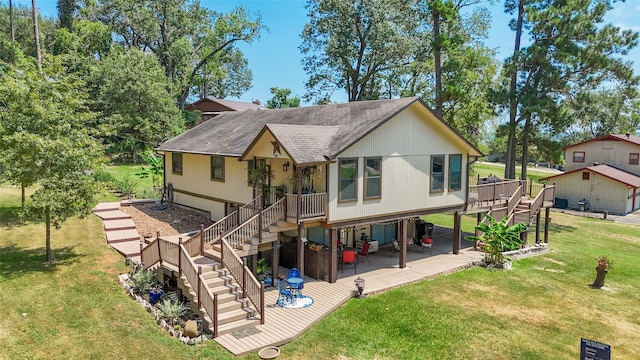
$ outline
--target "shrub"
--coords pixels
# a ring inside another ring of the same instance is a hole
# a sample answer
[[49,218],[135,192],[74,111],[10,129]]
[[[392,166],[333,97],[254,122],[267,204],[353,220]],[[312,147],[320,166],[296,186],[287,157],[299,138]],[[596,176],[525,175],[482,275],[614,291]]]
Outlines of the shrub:
[[131,277],[132,286],[135,291],[140,294],[144,294],[148,292],[153,286],[157,281],[153,272],[153,271],[146,269],[141,269],[143,270],[136,271]]
[[520,223],[512,225],[507,225],[508,217],[504,218],[499,222],[489,215],[487,215],[490,224],[480,223],[474,228],[482,232],[482,236],[468,236],[464,238],[469,241],[481,241],[484,245],[484,249],[488,255],[488,262],[499,265],[503,263],[502,253],[511,250],[516,250],[524,243],[520,236],[521,233],[526,231],[527,227],[525,223]]
[[160,312],[160,316],[167,320],[170,325],[174,326],[179,318],[187,313],[188,307],[186,304],[179,301],[165,298],[158,305]]

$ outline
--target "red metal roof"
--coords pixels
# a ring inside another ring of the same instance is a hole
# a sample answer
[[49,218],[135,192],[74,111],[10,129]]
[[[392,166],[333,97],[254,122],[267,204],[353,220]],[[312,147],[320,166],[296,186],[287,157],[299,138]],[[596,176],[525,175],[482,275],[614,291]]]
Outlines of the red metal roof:
[[541,179],[539,180],[548,180],[555,178],[568,175],[577,172],[582,172],[586,170],[593,172],[611,179],[618,182],[622,183],[628,186],[636,188],[640,188],[640,176],[635,175],[631,173],[606,164],[602,164],[578,169],[572,171],[561,174],[556,175]]
[[601,136],[564,147],[563,150],[586,143],[596,141],[602,141],[606,140],[615,141],[623,141],[631,143],[640,146],[640,137],[633,135],[629,134],[628,136],[625,134],[612,134],[606,135]]

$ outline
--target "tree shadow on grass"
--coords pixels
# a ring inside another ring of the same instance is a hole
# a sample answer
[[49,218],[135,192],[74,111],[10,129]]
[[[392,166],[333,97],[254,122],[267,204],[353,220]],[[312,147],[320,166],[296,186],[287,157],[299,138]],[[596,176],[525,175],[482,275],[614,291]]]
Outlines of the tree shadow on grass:
[[[550,225],[549,230],[553,232],[559,233],[560,232],[572,232],[577,230],[577,227],[573,226],[557,224],[552,222]],[[541,226],[541,230],[542,232],[542,228]]]
[[22,226],[30,222],[33,223],[43,223],[42,219],[38,219],[31,217],[22,218],[20,215],[21,210],[21,206],[6,206],[4,207],[0,207],[0,227],[7,229],[11,229],[15,227]]
[[58,267],[70,265],[77,262],[79,255],[75,253],[74,248],[69,246],[61,248],[52,249],[52,254],[53,260],[47,263],[45,248],[27,249],[19,247],[14,244],[10,244],[0,248],[0,279],[14,279],[30,273],[49,273],[55,271]]

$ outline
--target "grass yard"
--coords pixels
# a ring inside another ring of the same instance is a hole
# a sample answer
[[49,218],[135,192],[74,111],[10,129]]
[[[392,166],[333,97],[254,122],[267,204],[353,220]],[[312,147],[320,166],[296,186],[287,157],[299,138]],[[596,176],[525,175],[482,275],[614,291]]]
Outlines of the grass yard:
[[[351,300],[293,342],[281,347],[281,359],[578,359],[580,337],[611,344],[614,359],[637,359],[640,352],[640,306],[640,232],[636,226],[553,213],[549,252],[537,257],[516,261],[512,271],[492,271],[482,268],[475,268],[409,285],[364,299]],[[159,328],[151,316],[129,298],[117,283],[117,274],[127,271],[123,259],[106,245],[101,221],[96,217],[69,220],[52,233],[53,264],[44,263],[44,225],[40,223],[20,223],[13,214],[19,207],[20,193],[18,188],[0,187],[0,338],[0,359],[116,359],[155,358],[232,359],[231,354],[212,341],[198,347],[182,345]],[[587,286],[595,279],[596,257],[605,253],[614,263],[605,283],[606,289],[594,290]],[[444,225],[451,215],[433,215],[428,220]],[[464,218],[463,230],[473,230],[473,218]],[[256,353],[240,359],[257,359]]]
[[[474,163],[471,167],[471,175],[475,177],[476,176],[485,177],[491,174],[495,175],[501,178],[505,177],[504,176],[504,164],[490,163],[482,162],[484,163]],[[538,179],[548,177],[553,173],[538,171],[533,168],[527,168],[527,179],[533,178],[534,182],[538,182]],[[517,165],[516,170],[517,177],[519,178],[521,174],[521,167]]]
[[[118,165],[109,165],[105,167],[105,171],[114,176],[117,182],[127,187],[131,187],[137,198],[154,198],[160,195],[153,193],[153,183],[151,177],[141,178],[136,174],[141,172],[141,167],[149,168],[149,166],[145,164],[120,164]],[[158,181],[162,182],[161,177]]]

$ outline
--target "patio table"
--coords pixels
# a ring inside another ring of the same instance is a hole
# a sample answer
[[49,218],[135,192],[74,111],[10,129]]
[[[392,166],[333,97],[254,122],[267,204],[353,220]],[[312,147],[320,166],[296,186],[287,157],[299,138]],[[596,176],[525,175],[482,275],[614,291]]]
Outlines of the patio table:
[[302,285],[304,282],[304,278],[293,277],[286,280],[291,290],[293,295],[297,297],[301,295],[301,291]]

